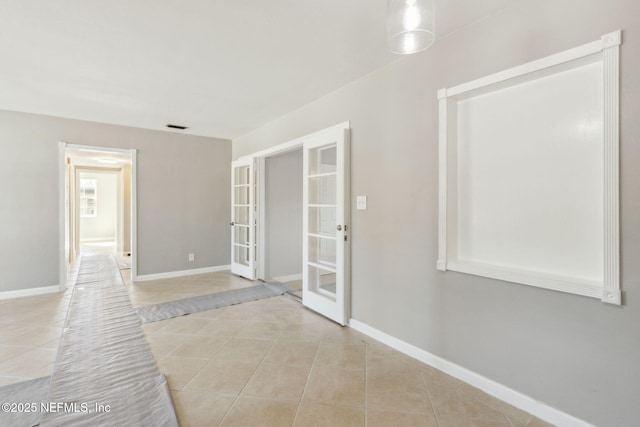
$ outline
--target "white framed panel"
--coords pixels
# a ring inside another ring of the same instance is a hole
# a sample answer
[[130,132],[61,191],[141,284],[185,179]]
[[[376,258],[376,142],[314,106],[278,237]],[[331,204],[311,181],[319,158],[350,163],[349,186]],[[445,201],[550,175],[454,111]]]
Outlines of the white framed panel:
[[619,285],[618,164],[618,54],[621,32],[615,32],[604,36],[598,41],[477,80],[438,92],[440,121],[439,140],[439,270],[451,270],[599,298],[614,305],[622,303]]

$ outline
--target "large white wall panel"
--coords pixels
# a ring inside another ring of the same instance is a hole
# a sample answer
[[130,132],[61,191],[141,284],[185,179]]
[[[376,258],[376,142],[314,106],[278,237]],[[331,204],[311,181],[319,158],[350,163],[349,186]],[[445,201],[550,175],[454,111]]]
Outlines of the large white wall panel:
[[597,62],[458,102],[458,216],[458,259],[462,260],[601,281],[603,276],[603,217],[602,64]]

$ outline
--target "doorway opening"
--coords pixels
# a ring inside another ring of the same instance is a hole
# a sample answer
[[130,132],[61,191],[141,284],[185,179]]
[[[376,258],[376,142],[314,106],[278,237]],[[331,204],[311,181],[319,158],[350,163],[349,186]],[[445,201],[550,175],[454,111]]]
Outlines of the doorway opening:
[[[78,241],[78,252],[85,255],[106,254],[117,255],[117,243],[121,243],[121,249],[128,249],[130,242],[118,242],[118,228],[123,226],[118,221],[119,206],[123,201],[119,201],[119,182],[122,178],[120,169],[86,167],[78,165],[75,169],[75,187],[77,191],[75,197],[78,202],[78,210],[76,214]],[[120,251],[121,255],[126,255],[124,251]],[[72,162],[77,159],[70,157]]]
[[263,158],[260,168],[263,185],[258,186],[263,190],[264,202],[260,204],[264,212],[260,222],[264,229],[263,233],[264,243],[263,258],[264,268],[261,272],[264,280],[284,283],[296,289],[293,294],[302,298],[303,206],[303,151],[301,146],[288,151]]
[[136,277],[135,206],[135,150],[117,149],[60,143],[61,177],[61,212],[63,220],[61,224],[61,290],[65,290],[69,269],[83,255],[109,254],[115,256],[126,283]]
[[[289,142],[242,157],[232,163],[231,272],[249,279],[274,280],[293,285],[302,285],[302,304],[342,325],[348,322],[350,310],[350,186],[349,123],[345,122]],[[302,204],[298,197],[302,188]],[[279,163],[288,165],[279,168]]]

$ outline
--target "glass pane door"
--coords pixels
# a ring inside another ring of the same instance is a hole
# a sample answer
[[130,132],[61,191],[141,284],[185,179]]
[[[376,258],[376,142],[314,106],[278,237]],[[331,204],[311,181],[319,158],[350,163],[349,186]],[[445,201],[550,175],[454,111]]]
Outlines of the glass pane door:
[[255,186],[253,160],[240,160],[232,163],[232,185],[231,240],[232,244],[231,251],[231,273],[255,280]]
[[314,139],[304,142],[304,184],[303,303],[312,309],[344,325],[348,319],[348,297],[347,259],[349,243],[348,238],[348,192],[346,176],[347,164],[345,129],[331,129],[314,135]]

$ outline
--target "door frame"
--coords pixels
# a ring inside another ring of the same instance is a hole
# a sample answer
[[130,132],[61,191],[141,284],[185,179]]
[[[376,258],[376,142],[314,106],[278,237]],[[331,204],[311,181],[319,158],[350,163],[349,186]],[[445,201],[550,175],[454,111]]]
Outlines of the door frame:
[[331,130],[341,130],[350,129],[350,121],[346,121],[341,123],[319,131],[306,135],[272,147],[239,157],[237,160],[250,159],[252,158],[256,160],[257,173],[256,174],[257,182],[255,186],[257,194],[255,199],[257,216],[256,245],[256,260],[257,264],[256,269],[257,273],[256,278],[260,280],[266,280],[265,273],[265,267],[266,259],[265,255],[266,247],[266,199],[265,195],[266,185],[265,163],[267,158],[272,157],[289,152],[294,150],[303,148],[304,141]]
[[65,291],[67,287],[67,280],[68,260],[66,250],[67,239],[71,238],[67,226],[68,210],[72,206],[76,209],[76,203],[70,204],[70,198],[68,182],[69,176],[66,159],[67,155],[67,149],[125,154],[130,157],[131,165],[131,192],[131,260],[132,280],[137,279],[137,150],[87,145],[72,144],[61,141],[58,144],[58,190],[59,194],[58,198],[59,202],[59,287],[61,292]]

